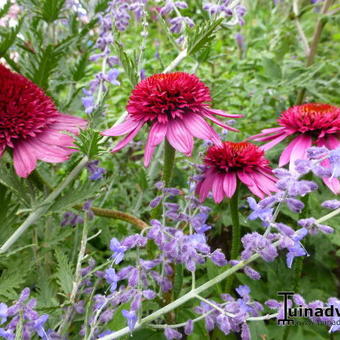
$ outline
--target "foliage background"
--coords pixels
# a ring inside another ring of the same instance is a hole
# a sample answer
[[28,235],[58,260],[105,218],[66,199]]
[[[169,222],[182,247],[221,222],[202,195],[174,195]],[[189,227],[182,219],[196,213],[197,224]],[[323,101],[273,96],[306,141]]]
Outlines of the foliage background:
[[[236,113],[242,113],[246,116],[235,123],[242,133],[228,135],[227,139],[239,141],[265,128],[274,126],[279,113],[294,104],[299,88],[307,88],[305,100],[340,105],[339,90],[340,20],[338,14],[327,19],[314,64],[307,68],[304,50],[296,30],[291,1],[279,1],[277,5],[267,0],[246,1],[247,12],[244,26],[224,27],[217,32],[214,38],[196,53],[188,57],[178,66],[178,70],[195,73],[212,89],[213,107]],[[86,170],[56,201],[52,208],[15,246],[10,253],[0,257],[0,300],[7,303],[15,299],[23,287],[30,286],[39,301],[39,309],[55,317],[48,321],[52,327],[61,313],[60,306],[66,303],[72,286],[72,280],[79,243],[81,227],[60,227],[63,213],[91,198],[95,206],[118,209],[135,215],[146,221],[150,218],[149,203],[156,193],[153,183],[161,178],[162,159],[158,161],[155,178],[150,178],[142,164],[144,136],[141,132],[137,141],[115,155],[104,151],[110,148],[111,141],[101,145],[93,158],[98,158],[107,172],[103,181],[89,182]],[[109,85],[103,103],[91,117],[86,116],[81,101],[83,90],[101,69],[101,62],[90,62],[89,57],[96,53],[95,43],[98,36],[98,23],[96,18],[107,6],[108,0],[84,1],[88,11],[88,19],[85,23],[61,0],[19,0],[18,4],[22,6],[17,27],[0,27],[0,57],[15,70],[25,75],[45,90],[55,101],[61,112],[82,116],[91,120],[91,130],[84,138],[91,139],[95,132],[111,126],[123,112],[132,87],[125,69],[120,65],[120,86]],[[333,235],[311,237],[306,244],[310,257],[305,260],[305,267],[298,291],[308,300],[317,299],[324,300],[339,293],[339,257],[340,229]],[[13,173],[8,156],[0,160],[0,244],[4,242],[24,219],[29,210],[37,206],[44,196],[30,181],[17,178]],[[148,15],[149,25],[142,65],[147,76],[158,73],[175,58],[178,53],[165,26],[151,10]],[[263,274],[263,280],[254,282],[242,274],[237,274],[237,280],[251,287],[254,298],[262,301],[276,297],[277,291],[290,289],[294,276],[282,259],[271,263],[258,262],[255,268]],[[101,265],[110,254],[107,246],[113,236],[119,239],[137,231],[134,226],[121,221],[97,217],[91,223],[91,235],[101,230],[101,234],[88,243],[88,253]],[[225,205],[212,205],[211,222],[214,226],[209,235],[209,244],[228,253],[230,236],[229,228],[231,221]],[[116,40],[122,43],[124,52],[131,58],[139,53],[142,25],[132,20],[126,32],[117,32]],[[41,163],[38,168],[46,182],[55,187],[82,156],[78,152],[67,164],[55,166]],[[308,39],[312,36],[318,13],[308,0],[300,1],[303,14],[299,19]],[[273,322],[251,323],[254,338],[279,339],[284,331]],[[290,339],[328,339],[327,329],[320,326],[297,327],[290,334]],[[184,157],[178,156],[174,182],[179,188],[186,187],[191,169]],[[202,11],[201,2],[190,0],[188,9],[182,12],[199,24],[209,20],[207,13]],[[324,188],[312,195],[310,211],[316,218],[327,212],[320,211],[319,202],[333,197],[328,190]],[[259,224],[247,222],[248,208],[244,203],[241,208],[243,231],[247,232],[262,228]],[[199,283],[215,276],[217,269],[208,265],[200,269]],[[133,339],[143,339],[152,335],[159,340],[162,336],[143,329],[134,335]],[[267,153],[274,167],[284,144]],[[240,51],[235,41],[235,33],[242,33],[245,41],[245,51]],[[188,339],[202,339],[208,336],[202,325]],[[281,214],[281,220],[290,223],[298,217],[285,209]],[[180,323],[189,314],[190,304],[175,315]],[[111,323],[117,329],[125,323],[118,315]],[[191,160],[200,163],[202,144]],[[214,340],[226,338],[221,332],[213,335]],[[328,223],[334,227],[339,225],[339,218]],[[0,14],[5,16],[6,4]],[[193,34],[193,29],[188,31],[189,36]],[[154,57],[157,51],[161,57]]]

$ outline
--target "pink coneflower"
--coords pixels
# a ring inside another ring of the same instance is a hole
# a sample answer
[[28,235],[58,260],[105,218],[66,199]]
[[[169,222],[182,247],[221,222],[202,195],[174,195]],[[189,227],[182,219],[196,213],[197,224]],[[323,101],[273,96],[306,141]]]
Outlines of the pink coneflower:
[[[295,165],[295,161],[299,159],[307,159],[307,149],[314,144],[319,147],[324,146],[331,150],[335,149],[340,146],[340,108],[328,104],[316,103],[310,103],[292,107],[282,113],[278,121],[281,127],[265,129],[260,134],[250,137],[256,141],[269,142],[260,147],[262,150],[266,151],[282,141],[289,136],[293,136],[294,138],[285,149],[281,155],[279,161],[279,167],[283,166],[290,162],[289,168],[294,171]],[[340,193],[340,182],[335,178],[323,178],[325,184],[335,193]],[[329,163],[327,160],[321,164],[327,167]]]
[[105,131],[101,134],[108,136],[118,136],[127,134],[127,136],[114,147],[113,152],[120,150],[130,142],[137,134],[144,124],[149,124],[151,128],[148,138],[145,151],[144,165],[148,166],[155,148],[158,145],[166,138],[172,147],[188,156],[191,155],[193,148],[193,137],[211,141],[216,144],[221,144],[219,136],[210,125],[203,119],[206,118],[228,130],[238,131],[215,118],[215,115],[237,118],[243,115],[232,115],[219,110],[214,110],[210,108],[208,104],[211,100],[210,91],[200,79],[194,75],[180,72],[165,74],[157,74],[143,80],[134,88],[130,97],[127,107],[128,115],[126,119],[123,123]]
[[73,146],[73,138],[61,131],[67,131],[76,134],[79,132],[79,128],[87,126],[85,120],[79,118],[59,113],[56,108],[52,100],[36,85],[22,75],[12,72],[0,64],[0,158],[7,147],[12,148],[14,165],[17,174],[22,177],[27,177],[36,167],[37,160],[54,163],[62,162],[68,159],[68,156],[75,151],[68,147]]
[[216,203],[220,203],[226,195],[229,199],[234,195],[237,185],[238,179],[247,186],[252,193],[261,198],[273,192],[277,191],[275,184],[276,180],[269,166],[269,162],[264,156],[264,152],[255,145],[249,142],[241,142],[237,143],[231,142],[223,142],[223,146],[213,146],[208,149],[204,161],[206,168],[204,173],[205,178],[197,185],[196,192],[199,196],[201,201],[205,200],[211,190]]

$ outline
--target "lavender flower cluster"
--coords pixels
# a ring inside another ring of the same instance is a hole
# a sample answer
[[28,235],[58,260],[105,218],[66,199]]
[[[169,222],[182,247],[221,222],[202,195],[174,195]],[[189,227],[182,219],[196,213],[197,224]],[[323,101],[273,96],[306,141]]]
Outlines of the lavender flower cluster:
[[110,84],[118,86],[121,85],[117,78],[118,78],[120,72],[117,66],[119,63],[119,58],[113,54],[112,48],[115,40],[114,37],[114,32],[116,28],[119,31],[125,31],[130,23],[131,15],[134,15],[137,20],[141,20],[141,19],[145,13],[145,7],[147,0],[113,0],[109,2],[104,13],[98,15],[99,25],[99,36],[96,42],[96,46],[100,52],[91,56],[89,60],[94,61],[102,60],[102,66],[101,70],[89,84],[89,89],[83,91],[85,96],[81,99],[87,114],[91,114],[98,106],[98,101],[95,96],[100,97],[100,94],[107,90],[106,84]]
[[29,299],[30,295],[30,288],[25,288],[21,293],[18,299],[12,306],[8,306],[4,303],[0,303],[0,325],[2,326],[0,329],[0,337],[7,340],[21,339],[26,340],[32,339],[33,336],[36,335],[45,340],[50,339],[55,335],[55,332],[51,330],[45,330],[45,325],[49,317],[47,314],[38,315],[40,314],[35,310],[37,303],[36,299],[33,298]]
[[[324,147],[312,147],[308,149],[308,159],[304,160],[297,160],[295,170],[291,171],[281,168],[275,169],[274,173],[278,178],[277,186],[278,190],[275,194],[267,197],[257,203],[254,198],[248,197],[248,203],[252,211],[248,218],[250,220],[260,219],[263,225],[267,228],[264,235],[255,232],[244,236],[242,240],[245,249],[241,255],[242,259],[248,259],[253,253],[259,253],[265,261],[273,261],[278,255],[276,248],[271,243],[277,240],[279,249],[284,249],[288,250],[287,256],[287,266],[291,269],[294,257],[305,256],[309,254],[300,241],[308,234],[313,235],[319,233],[329,234],[334,232],[333,228],[318,222],[315,218],[306,218],[300,219],[297,223],[301,228],[296,231],[288,225],[276,222],[278,212],[281,205],[285,204],[292,212],[299,213],[304,209],[304,203],[297,197],[302,197],[318,189],[318,185],[313,181],[301,179],[304,175],[310,172],[319,177],[326,179],[339,176],[339,170],[340,158],[338,149],[331,151]],[[339,205],[337,200],[323,202],[322,207],[337,209]],[[331,166],[330,168],[324,166],[326,162],[330,162]],[[274,229],[275,233],[269,232]]]

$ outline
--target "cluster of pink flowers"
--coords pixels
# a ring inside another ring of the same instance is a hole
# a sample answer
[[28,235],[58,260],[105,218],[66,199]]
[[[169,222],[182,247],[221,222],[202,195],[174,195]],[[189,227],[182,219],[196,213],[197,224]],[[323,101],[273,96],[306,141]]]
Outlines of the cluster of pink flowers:
[[[268,161],[264,156],[264,152],[289,137],[294,137],[280,156],[279,167],[289,163],[292,171],[295,166],[295,160],[307,159],[307,149],[313,145],[334,150],[340,146],[340,108],[327,104],[311,103],[293,107],[282,113],[278,120],[280,127],[266,129],[249,139],[267,143],[259,147],[247,141],[238,143],[222,142],[219,135],[205,120],[209,120],[225,129],[237,132],[237,130],[215,117],[240,118],[240,114],[231,114],[210,107],[212,100],[209,89],[196,75],[180,72],[165,74],[157,74],[143,80],[132,91],[127,107],[128,115],[124,122],[101,133],[106,136],[116,136],[127,135],[111,150],[115,152],[126,146],[146,124],[150,129],[145,150],[144,165],[149,166],[155,149],[165,139],[174,149],[191,157],[194,145],[194,137],[214,143],[207,151],[204,161],[203,177],[195,190],[203,202],[211,191],[214,199],[219,204],[225,197],[231,198],[234,194],[239,181],[247,186],[252,193],[261,198],[276,191],[275,183],[277,179],[273,175]],[[85,120],[58,112],[52,100],[44,92],[28,79],[0,65],[0,157],[7,148],[13,148],[13,158],[15,170],[19,176],[26,177],[35,169],[37,160],[49,162],[64,162],[69,156],[73,151],[73,137],[63,131],[75,134],[79,133],[79,128],[83,128],[87,125]],[[333,171],[333,175],[323,177],[325,184],[336,194],[340,192],[340,184]],[[326,168],[331,166],[329,158],[320,163]]]

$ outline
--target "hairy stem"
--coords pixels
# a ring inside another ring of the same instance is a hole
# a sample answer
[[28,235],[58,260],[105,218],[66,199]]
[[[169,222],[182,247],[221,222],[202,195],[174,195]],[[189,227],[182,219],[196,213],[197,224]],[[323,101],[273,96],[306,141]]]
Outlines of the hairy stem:
[[[239,187],[237,186],[236,190],[233,196],[230,200],[230,211],[232,222],[232,243],[230,255],[230,259],[237,259],[239,255],[241,242],[240,240],[241,232],[239,221],[238,202],[238,197]],[[234,278],[232,275],[231,277],[229,277],[226,283],[226,292],[230,292],[233,284]]]

